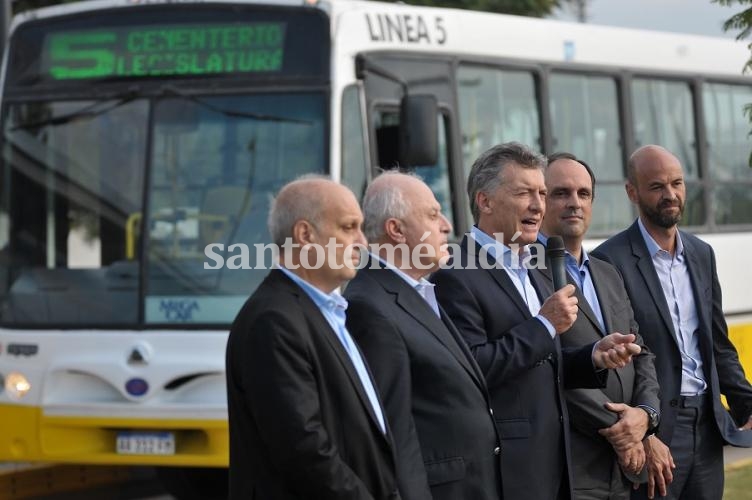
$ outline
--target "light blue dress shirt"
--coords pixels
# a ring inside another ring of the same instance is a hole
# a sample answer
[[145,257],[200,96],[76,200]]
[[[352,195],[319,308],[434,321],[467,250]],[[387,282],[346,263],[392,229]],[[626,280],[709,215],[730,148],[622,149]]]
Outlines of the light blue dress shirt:
[[[565,264],[567,272],[577,285],[598,319],[602,331],[607,333],[606,328],[598,298],[589,268],[589,258],[587,253],[584,248],[581,248],[582,256],[582,261],[580,264],[569,251],[565,251]],[[539,239],[546,246],[548,237],[542,233],[539,233]],[[620,332],[625,334],[632,332]]]
[[699,321],[683,244],[679,233],[676,234],[676,248],[673,257],[669,252],[662,249],[644,227],[642,220],[638,219],[639,228],[647,247],[660,282],[670,312],[676,339],[681,355],[682,362],[681,395],[695,395],[703,393],[707,386],[703,372],[703,364],[699,346],[698,331]]
[[360,353],[354,341],[346,328],[346,311],[348,304],[345,298],[336,290],[329,294],[325,293],[283,267],[279,266],[280,270],[304,290],[319,309],[329,324],[347,353],[355,369],[379,423],[382,433],[386,433],[384,417],[381,408],[373,383]]
[[371,257],[379,261],[388,269],[392,271],[405,281],[411,288],[415,289],[420,296],[424,299],[436,314],[440,318],[440,314],[437,300],[435,294],[435,284],[430,282],[424,278],[416,280],[392,264],[384,260],[379,256],[371,253]]
[[513,255],[511,249],[475,226],[471,230],[471,236],[499,263],[510,278],[520,295],[527,304],[530,314],[541,322],[546,328],[552,339],[556,336],[555,328],[548,319],[539,314],[541,303],[529,277],[528,271],[523,264],[530,254],[526,246],[521,247],[519,255]]

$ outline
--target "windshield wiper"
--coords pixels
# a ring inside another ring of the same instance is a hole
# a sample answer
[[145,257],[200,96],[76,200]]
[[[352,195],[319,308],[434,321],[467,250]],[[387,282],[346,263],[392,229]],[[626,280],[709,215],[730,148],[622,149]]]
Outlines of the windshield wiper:
[[132,87],[120,95],[112,97],[105,101],[98,100],[75,111],[31,122],[16,125],[9,130],[14,131],[21,129],[29,129],[48,126],[57,126],[80,120],[88,120],[107,113],[124,105],[138,98],[141,95],[140,88]]
[[253,120],[286,123],[291,123],[307,125],[312,125],[316,122],[312,120],[308,120],[282,117],[273,115],[268,115],[257,113],[245,112],[223,109],[207,102],[200,98],[187,93],[171,85],[164,85],[161,88],[163,95],[173,95],[193,102],[205,108],[228,117],[249,119]]

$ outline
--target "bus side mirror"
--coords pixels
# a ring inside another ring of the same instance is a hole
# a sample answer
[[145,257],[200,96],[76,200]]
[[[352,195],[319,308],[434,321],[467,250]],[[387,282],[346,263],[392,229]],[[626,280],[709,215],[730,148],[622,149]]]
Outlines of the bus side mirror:
[[435,166],[438,160],[438,104],[435,96],[425,94],[423,95],[406,95],[402,98],[400,108],[400,126],[399,149],[400,164],[404,167],[427,166]]

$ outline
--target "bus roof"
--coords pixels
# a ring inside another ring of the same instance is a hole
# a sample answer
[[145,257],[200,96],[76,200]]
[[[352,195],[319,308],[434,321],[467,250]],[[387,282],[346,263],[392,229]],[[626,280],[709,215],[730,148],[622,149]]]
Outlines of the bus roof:
[[423,7],[359,0],[233,0],[224,2],[212,0],[88,0],[25,12],[15,17],[10,32],[23,22],[35,19],[86,12],[91,10],[162,4],[166,5],[223,3],[298,6],[310,5],[323,9],[331,16],[335,52],[341,57],[349,57],[358,53],[377,51],[406,51],[449,54],[475,59],[505,59],[531,62],[592,65],[638,71],[654,70],[724,76],[741,76],[744,65],[751,55],[747,44],[726,38],[631,29],[463,10]]

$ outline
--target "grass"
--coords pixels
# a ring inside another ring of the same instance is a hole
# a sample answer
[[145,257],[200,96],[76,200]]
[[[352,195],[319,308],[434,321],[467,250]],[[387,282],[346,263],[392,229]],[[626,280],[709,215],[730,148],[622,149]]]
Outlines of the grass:
[[735,467],[730,470],[726,470],[725,479],[725,486],[723,500],[749,500],[752,496],[752,461],[743,466],[739,467]]

